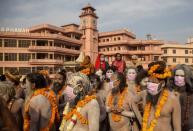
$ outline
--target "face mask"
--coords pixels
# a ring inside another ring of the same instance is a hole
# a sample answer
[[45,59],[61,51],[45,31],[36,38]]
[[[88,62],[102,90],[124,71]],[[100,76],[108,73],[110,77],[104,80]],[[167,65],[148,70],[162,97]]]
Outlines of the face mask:
[[64,91],[68,98],[68,100],[73,100],[76,96],[73,92],[73,88],[67,85],[66,89],[64,90],[66,91]]
[[153,96],[158,94],[159,93],[158,88],[159,88],[159,84],[150,82],[148,82],[147,85],[147,90],[149,94],[153,95]]
[[128,73],[127,78],[129,81],[134,81],[136,77],[136,74],[129,74]]
[[113,74],[114,73],[106,73],[106,78],[110,79]]
[[174,79],[175,85],[179,86],[180,87],[185,86],[185,81],[184,77],[180,76],[175,76]]
[[105,58],[101,57],[100,60],[101,61],[105,61]]

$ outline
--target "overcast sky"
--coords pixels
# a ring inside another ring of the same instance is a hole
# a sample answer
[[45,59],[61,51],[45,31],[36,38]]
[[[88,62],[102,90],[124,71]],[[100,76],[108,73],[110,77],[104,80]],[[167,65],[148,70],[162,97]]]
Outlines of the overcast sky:
[[109,31],[125,28],[134,33],[140,39],[145,39],[145,35],[150,32],[157,39],[175,41],[182,43],[186,42],[188,37],[193,36],[193,0],[0,0],[0,27],[24,27],[24,28],[45,23],[52,24],[58,26],[66,24],[73,23],[79,24],[79,16],[81,12],[81,8],[90,3],[94,7],[99,18],[98,21],[98,28],[100,32]]

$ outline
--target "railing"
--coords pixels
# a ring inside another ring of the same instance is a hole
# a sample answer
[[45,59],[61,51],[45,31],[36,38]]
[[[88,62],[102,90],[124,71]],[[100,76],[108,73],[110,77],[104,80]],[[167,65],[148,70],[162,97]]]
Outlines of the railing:
[[31,51],[45,51],[56,52],[60,52],[70,54],[75,54],[77,55],[81,52],[79,50],[75,50],[66,48],[59,47],[49,46],[29,46],[28,50],[29,49]]
[[63,65],[63,62],[65,61],[61,60],[49,59],[30,59],[29,62],[31,65],[43,65],[41,64],[46,65]]

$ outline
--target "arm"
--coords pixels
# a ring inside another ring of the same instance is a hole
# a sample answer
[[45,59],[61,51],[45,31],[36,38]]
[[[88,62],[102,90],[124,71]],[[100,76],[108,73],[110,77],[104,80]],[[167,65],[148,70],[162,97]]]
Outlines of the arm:
[[181,108],[180,104],[179,99],[176,95],[175,98],[173,100],[173,105],[172,103],[173,107],[172,118],[172,122],[174,130],[175,131],[181,131]]
[[127,111],[125,110],[121,112],[121,115],[127,117],[135,118],[135,116],[134,112],[130,111]]
[[100,109],[100,122],[104,120],[106,117],[106,108],[104,102],[100,96],[98,96],[97,99]]
[[137,119],[140,125],[142,125],[142,117],[140,112],[134,100],[135,99],[129,98],[132,100],[130,102],[130,106],[132,110],[135,115],[135,116]]
[[39,122],[40,118],[40,110],[38,104],[38,100],[34,98],[35,99],[32,98],[31,102],[30,100],[29,110],[29,114],[31,119],[30,120],[30,131],[39,131],[39,127],[40,121]]
[[90,103],[90,109],[88,109],[88,115],[89,127],[89,131],[99,131],[99,124],[100,110],[98,103],[96,100],[92,100]]

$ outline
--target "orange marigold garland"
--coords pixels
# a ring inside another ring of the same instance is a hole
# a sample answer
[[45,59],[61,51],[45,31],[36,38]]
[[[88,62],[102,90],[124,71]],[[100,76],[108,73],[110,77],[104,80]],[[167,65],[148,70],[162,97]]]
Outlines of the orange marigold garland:
[[172,74],[171,71],[167,68],[166,67],[163,74],[154,73],[155,70],[159,68],[159,66],[161,65],[157,64],[153,66],[152,66],[148,72],[148,74],[152,76],[153,77],[155,77],[159,79],[164,79],[168,77],[171,77]]
[[[44,89],[39,89],[35,90],[33,94],[30,99],[31,99],[36,96],[41,95],[45,96],[49,101],[51,105],[51,113],[52,111],[51,117],[49,121],[49,123],[46,127],[41,129],[41,131],[49,131],[50,127],[51,129],[55,120],[55,118],[58,123],[60,118],[58,111],[58,109],[56,101],[56,97],[53,91],[51,91],[47,88],[42,88]],[[30,122],[29,124],[30,119],[29,112],[29,102],[25,107],[24,122],[24,131],[29,131],[30,127]]]
[[90,96],[86,95],[84,99],[79,101],[74,109],[64,116],[64,118],[67,122],[74,114],[75,116],[76,114],[78,121],[79,119],[81,124],[85,124],[88,125],[88,120],[81,115],[77,110],[77,108],[83,107],[92,100],[97,98],[96,97],[95,95]]
[[90,68],[87,68],[80,71],[80,72],[86,75],[88,75],[92,72],[90,72]]
[[160,117],[161,111],[168,98],[169,93],[170,92],[166,89],[165,88],[159,102],[158,103],[157,107],[156,105],[156,110],[154,114],[154,118],[150,123],[149,128],[148,125],[148,121],[151,110],[151,104],[152,106],[151,102],[148,102],[145,106],[144,114],[143,116],[142,131],[153,131],[153,130],[155,127],[157,123],[158,118]]
[[[125,88],[122,93],[117,94],[121,97],[119,97],[118,106],[119,109],[122,109],[123,107],[124,98],[127,92],[128,92],[128,88]],[[112,114],[111,116],[113,121],[115,122],[119,122],[121,119],[121,115],[113,113]],[[108,101],[108,103],[107,103],[110,108],[112,108],[113,104],[113,99],[114,101],[113,95],[110,95]]]

